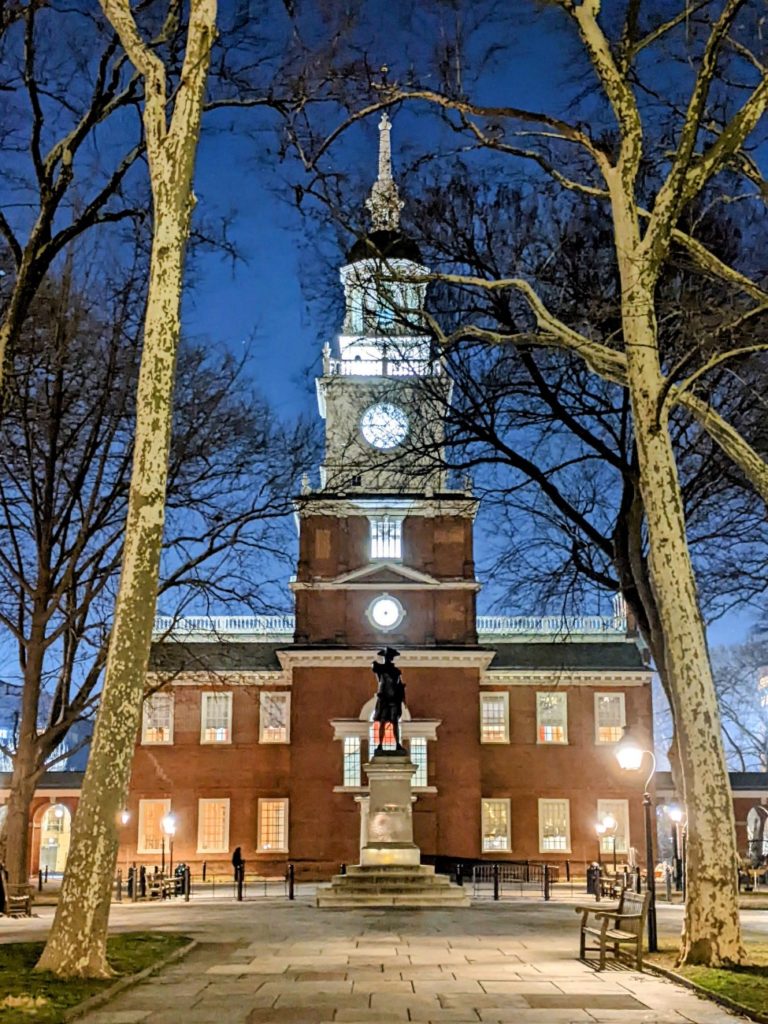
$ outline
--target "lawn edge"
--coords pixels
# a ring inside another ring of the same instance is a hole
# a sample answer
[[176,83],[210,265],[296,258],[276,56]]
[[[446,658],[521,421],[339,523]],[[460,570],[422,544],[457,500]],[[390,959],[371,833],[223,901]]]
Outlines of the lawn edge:
[[692,990],[701,996],[711,1001],[761,1024],[768,1024],[768,1015],[745,1006],[726,996],[714,992],[673,970],[658,965],[647,960],[643,960],[644,969],[679,984]]
[[172,963],[183,958],[198,945],[198,940],[192,939],[187,944],[176,949],[161,959],[138,972],[118,979],[115,983],[66,1010],[62,1017],[63,1021],[67,1022],[77,1019],[84,1014],[105,1004],[126,989],[136,984]]

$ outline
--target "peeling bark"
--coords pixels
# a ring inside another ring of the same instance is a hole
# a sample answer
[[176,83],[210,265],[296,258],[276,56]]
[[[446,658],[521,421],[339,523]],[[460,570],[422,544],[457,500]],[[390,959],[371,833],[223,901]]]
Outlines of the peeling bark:
[[117,821],[127,793],[150,646],[162,542],[175,367],[180,330],[180,303],[184,258],[193,205],[192,182],[207,73],[215,30],[216,0],[192,0],[184,65],[169,124],[165,70],[158,56],[141,40],[127,0],[101,0],[131,60],[145,79],[144,119],[154,208],[154,227],[143,348],[138,387],[135,448],[120,584],[101,700],[60,899],[51,931],[37,968],[64,976],[105,977],[112,973],[105,957],[110,898],[118,848]]

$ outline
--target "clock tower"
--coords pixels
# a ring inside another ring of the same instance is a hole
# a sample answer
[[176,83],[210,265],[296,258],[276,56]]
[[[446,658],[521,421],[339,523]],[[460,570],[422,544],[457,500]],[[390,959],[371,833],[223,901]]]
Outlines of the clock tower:
[[317,381],[319,411],[325,422],[325,452],[316,491],[307,486],[298,503],[300,526],[300,552],[296,582],[296,642],[313,645],[475,645],[475,582],[471,534],[477,503],[470,493],[448,489],[442,467],[443,417],[451,385],[432,340],[424,313],[428,274],[417,245],[400,231],[401,202],[391,169],[390,122],[384,113],[379,126],[378,176],[367,202],[373,228],[354,243],[340,272],[345,298],[345,317],[335,351],[327,345],[323,353],[323,374]]

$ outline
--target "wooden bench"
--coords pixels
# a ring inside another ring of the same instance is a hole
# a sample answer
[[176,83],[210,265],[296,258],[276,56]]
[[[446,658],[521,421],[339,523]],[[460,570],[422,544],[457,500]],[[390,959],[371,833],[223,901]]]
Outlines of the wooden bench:
[[[643,937],[649,902],[649,893],[639,894],[629,889],[624,889],[621,893],[618,907],[612,910],[598,909],[593,906],[580,906],[575,908],[577,913],[582,913],[580,929],[580,959],[584,959],[586,952],[600,952],[600,970],[604,969],[607,949],[612,945],[614,957],[618,958],[620,945],[625,944],[633,944],[635,948],[635,957],[637,969],[642,971],[642,951]],[[595,937],[600,945],[586,946],[588,937]]]
[[27,885],[8,885],[6,882],[5,889],[5,914],[9,917],[32,917],[32,900],[30,887]]

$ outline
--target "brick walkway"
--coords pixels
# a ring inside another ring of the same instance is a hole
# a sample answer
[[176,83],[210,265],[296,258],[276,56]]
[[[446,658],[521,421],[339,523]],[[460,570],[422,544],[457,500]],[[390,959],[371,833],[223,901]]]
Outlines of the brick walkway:
[[521,905],[475,907],[462,911],[319,911],[308,905],[254,904],[252,919],[228,915],[225,905],[199,936],[202,944],[184,960],[82,1019],[89,1024],[255,1024],[268,1021],[289,1024],[420,1022],[511,1022],[631,1024],[732,1024],[739,1019],[685,989],[655,977],[617,968],[598,973],[573,958],[577,947],[577,919],[572,909]]

